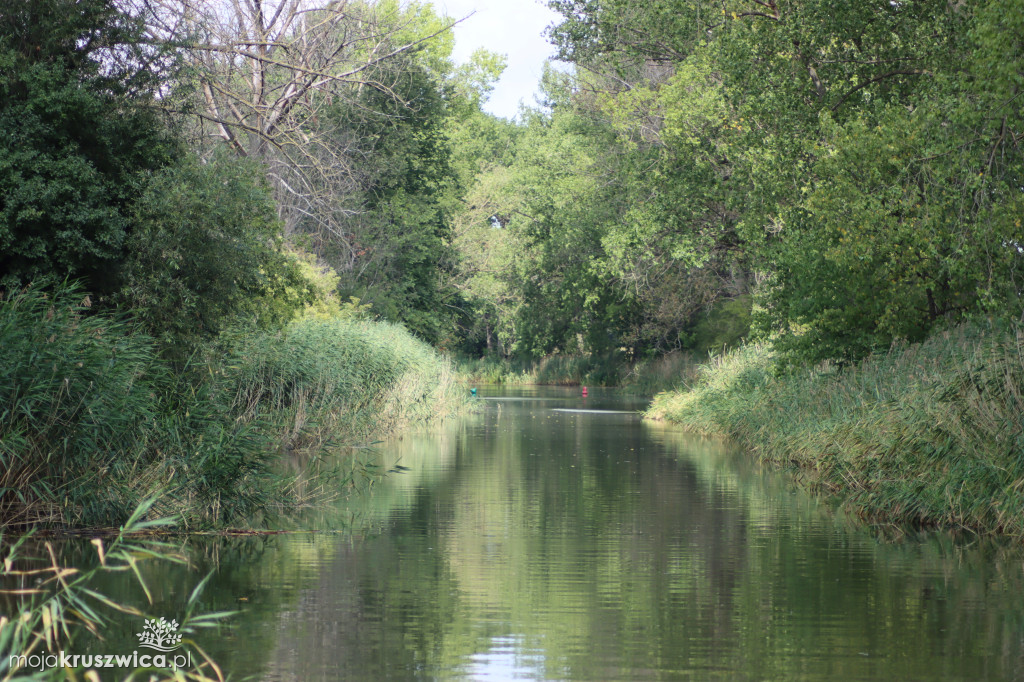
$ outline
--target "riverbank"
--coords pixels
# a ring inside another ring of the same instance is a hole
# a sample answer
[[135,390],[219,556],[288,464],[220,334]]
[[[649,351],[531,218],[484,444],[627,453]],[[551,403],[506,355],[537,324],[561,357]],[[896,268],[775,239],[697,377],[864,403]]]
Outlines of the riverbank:
[[241,332],[194,357],[183,370],[161,359],[158,344],[125,317],[88,312],[89,298],[61,288],[49,295],[30,289],[0,302],[0,343],[6,359],[0,367],[0,527],[80,526],[118,526],[145,500],[155,498],[152,515],[178,518],[185,529],[255,522],[263,515],[306,504],[342,485],[322,463],[321,454],[337,447],[365,443],[409,426],[456,413],[467,403],[452,364],[399,326],[355,319],[299,320],[280,330]]
[[650,395],[670,389],[692,380],[699,365],[693,353],[677,352],[637,361],[629,361],[622,352],[605,354],[573,355],[554,355],[536,360],[523,360],[491,357],[471,360],[461,359],[458,364],[460,372],[470,383],[511,386],[532,385],[617,387],[632,393]]
[[860,517],[874,523],[956,528],[1024,537],[1024,329],[1006,329],[964,327],[936,334],[921,344],[896,346],[843,370],[827,364],[778,374],[770,347],[750,344],[706,364],[687,388],[657,395],[646,417],[665,420],[697,433],[726,435],[771,464],[799,466],[804,484],[840,495]]

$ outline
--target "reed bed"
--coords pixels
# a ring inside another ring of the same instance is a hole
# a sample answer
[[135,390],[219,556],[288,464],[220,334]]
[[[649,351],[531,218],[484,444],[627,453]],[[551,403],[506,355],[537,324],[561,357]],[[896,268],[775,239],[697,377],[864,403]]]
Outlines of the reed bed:
[[241,334],[231,346],[175,373],[159,356],[156,343],[126,319],[91,312],[89,298],[70,286],[47,293],[30,288],[0,300],[0,523],[0,527],[117,525],[145,499],[156,498],[152,513],[178,517],[187,528],[243,522],[291,500],[291,491],[312,489],[316,484],[295,486],[296,473],[279,466],[284,451],[304,450],[312,463],[323,448],[381,437],[405,426],[453,413],[467,403],[450,363],[401,328],[383,323],[337,320],[298,322],[279,332]]
[[285,449],[320,447],[338,438],[350,442],[384,436],[411,425],[453,415],[466,405],[466,397],[452,363],[399,326],[386,323],[337,319],[303,321],[279,333],[250,337],[239,346],[235,393],[232,408],[243,422],[265,418],[273,422]]
[[639,360],[625,374],[620,386],[628,392],[643,395],[651,395],[692,383],[696,377],[701,365],[696,355],[687,351],[676,351],[649,359]]
[[0,513],[4,525],[32,525],[74,518],[118,516],[136,458],[128,454],[146,451],[159,408],[154,386],[161,369],[154,356],[151,341],[136,333],[124,320],[87,315],[90,299],[72,289],[63,289],[50,296],[34,290],[19,292],[0,304],[0,348],[4,349],[0,372]]
[[668,420],[700,433],[726,435],[747,446],[765,461],[802,468],[802,479],[811,486],[842,494],[857,513],[871,522],[958,528],[1024,537],[1024,329],[968,326],[936,334],[920,344],[899,344],[844,370],[827,364],[780,374],[768,345],[749,345],[707,363],[689,386],[656,396],[647,417]]

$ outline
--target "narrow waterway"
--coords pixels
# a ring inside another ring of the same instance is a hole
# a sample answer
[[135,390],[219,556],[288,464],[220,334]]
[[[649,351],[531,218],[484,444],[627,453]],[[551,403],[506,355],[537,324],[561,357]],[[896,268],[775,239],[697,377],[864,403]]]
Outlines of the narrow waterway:
[[[1019,549],[988,542],[970,543],[933,535],[892,542],[835,514],[828,504],[800,492],[786,475],[762,471],[746,454],[639,419],[643,403],[596,390],[584,401],[576,389],[481,390],[482,410],[456,424],[379,445],[379,469],[391,472],[358,498],[305,521],[312,530],[351,529],[344,533],[304,533],[253,538],[192,538],[186,542],[197,572],[166,565],[147,569],[155,600],[150,613],[180,619],[191,588],[206,571],[214,571],[199,610],[239,610],[228,628],[200,632],[194,637],[236,679],[316,681],[358,679],[579,680],[710,679],[747,680],[909,680],[1024,679],[1024,566]],[[133,622],[108,635],[107,647],[131,647]]]

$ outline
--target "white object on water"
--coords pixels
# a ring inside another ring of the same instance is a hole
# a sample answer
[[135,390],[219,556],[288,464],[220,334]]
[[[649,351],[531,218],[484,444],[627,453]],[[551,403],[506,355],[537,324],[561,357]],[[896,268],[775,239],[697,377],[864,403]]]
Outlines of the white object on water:
[[572,413],[585,413],[608,414],[638,414],[638,411],[609,410],[591,409],[581,409],[559,408],[552,408],[553,411]]

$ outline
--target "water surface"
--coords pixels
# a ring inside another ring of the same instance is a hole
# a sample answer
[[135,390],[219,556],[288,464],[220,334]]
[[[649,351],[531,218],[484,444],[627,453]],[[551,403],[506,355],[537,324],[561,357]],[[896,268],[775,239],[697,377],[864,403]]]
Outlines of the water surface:
[[[802,494],[787,476],[760,470],[749,455],[639,419],[643,403],[596,390],[583,400],[575,389],[481,390],[481,412],[433,432],[406,436],[379,446],[379,469],[394,471],[357,498],[306,519],[310,529],[346,532],[292,534],[257,538],[193,538],[185,542],[199,572],[167,566],[149,568],[157,599],[150,612],[174,618],[203,571],[215,570],[201,609],[239,609],[229,628],[197,636],[232,676],[266,680],[424,679],[652,680],[669,679],[784,680],[947,680],[1024,678],[1024,571],[1020,550],[991,543],[967,543],[932,534],[895,544],[835,514],[829,503]],[[130,646],[133,623],[108,636],[109,647]]]

